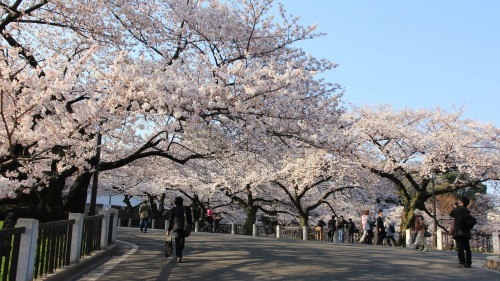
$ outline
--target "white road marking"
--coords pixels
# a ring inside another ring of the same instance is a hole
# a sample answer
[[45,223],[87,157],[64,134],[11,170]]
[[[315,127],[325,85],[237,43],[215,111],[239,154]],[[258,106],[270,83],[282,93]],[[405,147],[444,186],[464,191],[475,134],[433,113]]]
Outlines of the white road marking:
[[116,240],[116,242],[127,244],[133,247],[132,248],[128,253],[127,253],[119,257],[111,259],[105,263],[101,265],[95,269],[87,275],[85,275],[78,279],[78,281],[95,281],[97,280],[108,272],[127,258],[132,255],[137,251],[139,247],[135,244],[128,242],[120,240]]

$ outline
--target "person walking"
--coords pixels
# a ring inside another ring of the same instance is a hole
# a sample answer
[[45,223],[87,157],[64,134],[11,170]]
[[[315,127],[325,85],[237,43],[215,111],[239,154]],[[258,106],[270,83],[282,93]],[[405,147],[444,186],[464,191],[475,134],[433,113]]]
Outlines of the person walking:
[[348,243],[354,243],[354,236],[355,230],[356,228],[354,223],[351,218],[348,218],[348,224],[347,222],[348,227],[346,228],[347,232],[347,235],[346,233]]
[[147,233],[147,229],[149,224],[149,214],[151,210],[151,208],[148,204],[147,200],[144,200],[142,204],[140,205],[139,209],[140,225],[140,229],[141,233]]
[[213,228],[214,218],[213,211],[209,206],[208,208],[205,215],[205,219],[206,223],[204,227],[200,230],[203,232],[207,231],[208,232],[213,232]]
[[395,227],[395,223],[390,217],[386,217],[386,219],[384,223],[384,225],[386,232],[386,244],[389,246],[396,246],[397,244],[395,240],[394,236],[396,232]]
[[377,245],[382,245],[384,240],[386,236],[386,231],[385,231],[383,215],[383,210],[381,209],[379,209],[378,214],[378,216],[376,220],[377,234]]
[[468,198],[464,196],[460,198],[460,199],[450,213],[450,215],[454,220],[452,235],[455,241],[457,247],[458,253],[459,264],[456,266],[459,267],[470,268],[472,263],[471,249],[470,247],[471,229],[461,229],[460,224],[466,214],[470,216],[470,212],[467,208],[470,202]]
[[342,214],[339,218],[337,225],[338,237],[338,243],[344,243],[345,228],[347,224],[347,222],[344,218]]
[[331,218],[327,223],[328,233],[328,241],[333,242],[333,238],[336,230],[336,222],[335,217],[333,214]]
[[420,210],[415,210],[414,213],[416,215],[414,233],[416,233],[416,237],[415,241],[410,248],[414,249],[418,249],[418,246],[423,246],[422,251],[427,251],[427,247],[425,235],[425,231],[427,230],[428,226],[424,219],[422,214]]
[[318,241],[322,241],[323,239],[323,235],[322,237],[323,231],[323,227],[327,225],[326,224],[322,219],[319,219],[316,226],[316,240]]
[[361,243],[370,244],[374,243],[372,241],[374,235],[373,234],[373,230],[372,226],[373,224],[373,220],[369,217],[370,211],[368,210],[364,210],[361,220],[363,232],[363,234],[359,241]]
[[177,260],[179,264],[182,260],[183,256],[182,252],[185,246],[185,236],[184,231],[185,221],[190,225],[192,225],[192,215],[190,207],[183,205],[183,197],[175,197],[174,202],[175,206],[171,209],[168,221],[168,226],[166,234],[169,237],[172,231],[175,238],[175,244]]

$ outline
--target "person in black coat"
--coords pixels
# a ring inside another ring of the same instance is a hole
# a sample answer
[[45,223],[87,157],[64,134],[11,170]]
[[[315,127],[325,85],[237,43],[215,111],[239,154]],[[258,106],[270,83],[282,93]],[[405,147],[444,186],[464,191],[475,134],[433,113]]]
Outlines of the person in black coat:
[[329,219],[327,223],[328,231],[328,241],[333,242],[333,238],[336,230],[336,223],[335,216],[332,216],[330,220]]
[[182,251],[185,245],[185,237],[183,232],[184,228],[185,220],[192,226],[192,216],[191,209],[187,206],[183,206],[183,197],[175,197],[174,202],[175,206],[171,209],[168,221],[168,226],[166,235],[169,236],[172,231],[175,238],[176,255],[177,257],[177,263],[181,262],[183,256]]
[[469,241],[471,237],[471,230],[464,230],[460,228],[460,224],[466,214],[471,214],[467,207],[470,201],[466,196],[461,197],[459,201],[455,203],[455,207],[453,209],[450,213],[450,215],[454,220],[453,227],[452,236],[455,240],[458,252],[458,256],[459,262],[458,267],[463,267],[470,268],[472,263],[471,256],[471,250]]
[[386,236],[386,233],[384,225],[383,210],[381,209],[379,209],[378,214],[377,221],[376,219],[377,231],[377,245],[382,245],[384,240]]

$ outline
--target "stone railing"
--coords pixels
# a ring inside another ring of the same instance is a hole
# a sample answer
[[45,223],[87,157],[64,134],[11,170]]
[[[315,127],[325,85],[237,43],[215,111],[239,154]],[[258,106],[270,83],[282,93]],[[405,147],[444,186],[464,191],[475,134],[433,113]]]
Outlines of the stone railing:
[[[32,280],[38,276],[34,275],[40,227],[39,221],[34,219],[19,219],[16,224],[16,228],[24,228],[25,232],[21,236],[19,257],[17,267],[16,280]],[[100,249],[106,249],[110,244],[114,244],[116,240],[116,229],[118,214],[118,210],[112,209],[99,211],[99,219],[101,222],[93,234],[98,233],[100,238],[96,246],[87,252],[88,256]],[[85,218],[83,214],[70,214],[68,219],[73,221],[72,224],[71,234],[68,235],[72,240],[65,242],[69,253],[69,264],[78,263],[83,256],[81,255],[82,247],[87,247],[89,242],[84,240],[84,234],[85,230],[84,223]]]

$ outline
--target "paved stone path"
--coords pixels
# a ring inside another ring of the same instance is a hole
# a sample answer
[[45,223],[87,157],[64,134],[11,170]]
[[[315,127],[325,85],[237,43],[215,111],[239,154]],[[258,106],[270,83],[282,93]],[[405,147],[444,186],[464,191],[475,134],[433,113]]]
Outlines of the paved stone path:
[[303,241],[221,234],[201,233],[193,233],[187,240],[182,263],[177,264],[174,257],[165,258],[163,254],[164,230],[148,230],[148,233],[142,233],[137,229],[119,228],[117,235],[117,247],[92,268],[88,268],[86,273],[80,273],[73,280],[85,281],[172,280],[356,280],[494,280],[500,281],[500,272],[484,269],[486,255],[473,253],[473,269],[456,268],[457,260],[456,251],[433,251],[423,252],[404,248],[353,244],[338,244],[325,242]]

